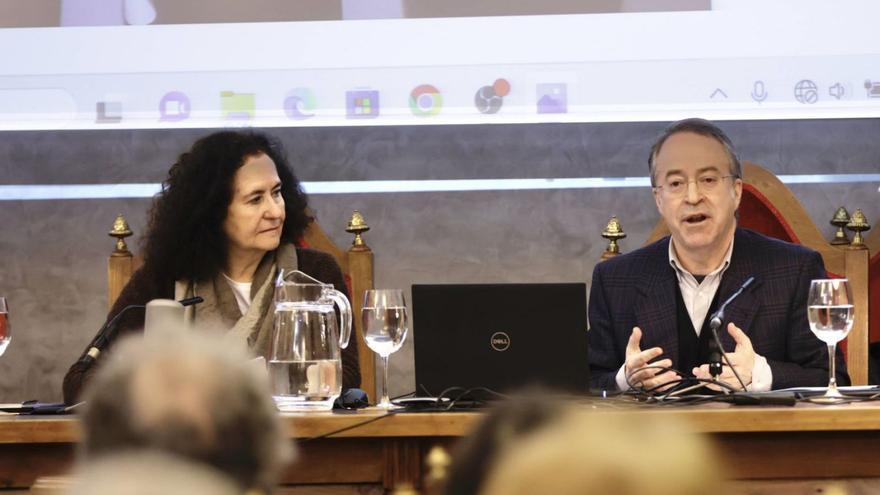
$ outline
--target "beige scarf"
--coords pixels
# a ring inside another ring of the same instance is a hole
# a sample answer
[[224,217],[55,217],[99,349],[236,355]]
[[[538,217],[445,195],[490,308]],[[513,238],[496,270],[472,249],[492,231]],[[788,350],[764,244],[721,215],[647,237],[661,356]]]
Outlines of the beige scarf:
[[254,354],[268,359],[273,328],[274,302],[274,284],[279,268],[286,271],[298,269],[296,249],[293,244],[282,244],[273,252],[267,253],[261,261],[254,275],[251,291],[251,303],[246,313],[242,315],[231,288],[222,273],[218,273],[213,280],[200,282],[180,280],[175,283],[175,298],[179,300],[185,298],[199,296],[203,298],[204,302],[186,307],[185,320],[191,327],[210,332],[222,332],[225,339],[237,345],[245,346]]

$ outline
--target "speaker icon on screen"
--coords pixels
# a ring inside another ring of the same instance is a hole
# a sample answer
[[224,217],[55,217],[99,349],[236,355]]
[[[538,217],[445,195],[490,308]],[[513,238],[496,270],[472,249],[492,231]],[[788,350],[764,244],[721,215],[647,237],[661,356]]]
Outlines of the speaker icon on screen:
[[838,82],[833,85],[829,87],[829,95],[833,97],[837,100],[841,99],[845,96],[847,92],[845,86]]

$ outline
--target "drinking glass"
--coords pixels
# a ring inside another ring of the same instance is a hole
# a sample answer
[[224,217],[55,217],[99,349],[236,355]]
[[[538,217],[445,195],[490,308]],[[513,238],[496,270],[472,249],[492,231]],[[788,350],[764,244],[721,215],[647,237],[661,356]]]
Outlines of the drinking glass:
[[362,310],[362,319],[364,335],[368,347],[380,356],[383,361],[382,395],[377,407],[388,409],[394,408],[389,398],[387,390],[388,376],[388,359],[390,354],[399,350],[405,340],[408,331],[406,306],[403,291],[397,289],[365,290],[364,302]]
[[825,395],[818,400],[824,402],[836,402],[843,398],[837,387],[835,373],[835,353],[837,343],[845,338],[853,326],[853,313],[852,292],[847,279],[818,279],[812,280],[808,300],[808,318],[812,332],[821,340],[827,344],[829,355],[829,382]]
[[0,297],[0,356],[3,355],[11,340],[11,331],[9,321],[7,301],[5,297]]

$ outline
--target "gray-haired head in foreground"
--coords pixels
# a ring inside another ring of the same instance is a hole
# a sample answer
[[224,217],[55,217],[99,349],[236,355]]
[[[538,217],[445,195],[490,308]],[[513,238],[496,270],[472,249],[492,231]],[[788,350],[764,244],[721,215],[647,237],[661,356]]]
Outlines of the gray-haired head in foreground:
[[112,456],[106,456],[86,465],[80,466],[71,480],[72,485],[66,495],[241,495],[242,489],[234,480],[215,469],[180,457],[153,451],[131,451]]
[[650,178],[652,187],[656,187],[655,168],[655,160],[666,140],[672,135],[684,132],[691,133],[714,139],[723,146],[729,159],[730,173],[737,178],[742,178],[742,169],[740,161],[732,143],[728,136],[717,126],[708,120],[697,118],[690,118],[671,123],[655,141],[651,148],[648,162]]
[[[699,495],[728,492],[718,454],[706,436],[693,432],[682,418],[643,414],[636,418],[631,410],[591,410],[580,404],[562,404],[565,410],[548,422],[526,434],[513,436],[502,446],[482,484],[479,495],[528,495],[539,494],[568,495],[598,494],[607,495]],[[647,446],[654,446],[663,452],[659,455]]]
[[134,338],[121,342],[113,350],[108,362],[96,375],[86,392],[83,414],[84,438],[82,449],[86,461],[134,449],[150,449],[170,453],[212,466],[232,477],[244,489],[271,490],[292,455],[291,443],[286,437],[268,388],[266,375],[244,352],[219,339],[193,332],[182,333],[159,339]]

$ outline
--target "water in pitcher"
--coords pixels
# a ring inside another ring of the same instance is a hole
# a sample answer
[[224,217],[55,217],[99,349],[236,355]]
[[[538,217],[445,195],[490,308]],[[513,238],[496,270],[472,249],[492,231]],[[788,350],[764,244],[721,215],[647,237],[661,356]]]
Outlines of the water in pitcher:
[[342,367],[339,359],[329,359],[325,360],[297,361],[269,361],[268,370],[273,392],[273,398],[280,411],[295,411],[324,410],[332,408],[332,404],[341,392],[342,374]]

